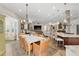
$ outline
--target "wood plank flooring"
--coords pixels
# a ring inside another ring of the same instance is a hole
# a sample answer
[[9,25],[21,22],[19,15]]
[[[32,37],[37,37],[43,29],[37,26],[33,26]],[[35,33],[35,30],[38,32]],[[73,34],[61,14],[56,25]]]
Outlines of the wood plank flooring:
[[[29,56],[25,53],[26,52],[22,50],[19,45],[19,41],[18,40],[16,41],[6,41],[6,54],[4,55],[9,56]],[[51,39],[49,44],[48,51],[48,56],[65,56],[66,52],[64,48],[62,48],[58,47],[56,43],[55,43],[53,39]],[[32,56],[33,56],[32,52],[31,55]]]

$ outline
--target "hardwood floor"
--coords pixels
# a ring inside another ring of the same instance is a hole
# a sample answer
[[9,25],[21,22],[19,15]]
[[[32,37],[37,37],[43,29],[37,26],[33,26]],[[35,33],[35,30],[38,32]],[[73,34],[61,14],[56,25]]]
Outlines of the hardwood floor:
[[47,55],[52,56],[65,56],[66,52],[65,48],[59,47],[58,47],[56,42],[52,39],[51,38],[49,45],[49,51],[48,49],[49,54]]
[[[7,41],[6,46],[6,54],[4,55],[9,56],[29,56],[25,53],[26,52],[22,50],[19,45],[19,41]],[[65,49],[63,48],[58,47],[56,43],[55,43],[53,39],[51,39],[49,44],[48,51],[48,56],[65,56]],[[33,56],[32,52],[31,55],[32,56]]]

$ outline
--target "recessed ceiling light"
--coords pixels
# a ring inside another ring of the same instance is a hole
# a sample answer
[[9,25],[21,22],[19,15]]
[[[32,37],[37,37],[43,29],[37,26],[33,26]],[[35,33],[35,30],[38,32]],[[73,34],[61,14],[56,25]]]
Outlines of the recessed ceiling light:
[[40,9],[37,11],[40,12]]
[[51,8],[54,10],[57,8],[54,6]]
[[23,11],[21,10],[23,9],[19,9],[19,12]]

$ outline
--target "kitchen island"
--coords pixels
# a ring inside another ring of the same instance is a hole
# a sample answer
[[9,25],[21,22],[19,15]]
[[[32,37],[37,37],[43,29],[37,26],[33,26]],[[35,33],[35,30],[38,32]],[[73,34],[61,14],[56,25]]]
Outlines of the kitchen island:
[[79,35],[71,33],[66,33],[58,32],[56,33],[58,37],[62,38],[64,41],[64,45],[79,45]]
[[[29,34],[20,34],[20,40],[19,40],[20,42],[20,46],[25,50],[27,55],[31,55],[31,51],[33,54],[33,55],[42,56],[46,56],[48,53],[48,46],[49,38],[47,37],[42,37],[37,35]],[[38,50],[39,50],[39,51],[38,52]]]
[[62,38],[64,41],[64,45],[66,49],[66,56],[79,56],[79,35],[70,33],[66,33],[58,32],[56,33],[58,37]]

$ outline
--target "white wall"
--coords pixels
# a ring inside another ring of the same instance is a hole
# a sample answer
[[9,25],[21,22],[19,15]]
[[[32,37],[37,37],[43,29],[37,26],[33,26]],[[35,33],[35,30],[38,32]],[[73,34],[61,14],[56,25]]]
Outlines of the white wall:
[[75,24],[73,25],[79,24],[79,19],[75,19],[71,21],[71,24]]
[[7,15],[18,19],[18,16],[16,14],[9,10],[1,6],[0,7],[0,14],[6,16]]
[[10,16],[6,16],[5,19],[5,28],[6,40],[14,40],[15,38],[18,39],[18,20]]
[[[13,27],[15,33],[16,32],[17,32],[17,36],[18,35],[19,23],[18,25],[19,21],[19,17],[14,13],[6,8],[5,8],[1,6],[0,7],[0,15],[4,15],[5,17],[5,31],[6,33],[8,28],[10,32],[9,31],[10,34],[8,35],[10,40],[13,40],[12,37],[10,38],[11,35],[10,35],[12,32],[11,31]],[[18,36],[16,37],[18,40]],[[6,36],[8,34],[7,32]],[[15,25],[15,23],[16,23],[16,24]],[[15,31],[15,30],[16,30],[17,31]],[[14,35],[15,34],[13,34],[13,35]],[[13,38],[14,38],[14,37],[13,36]]]

